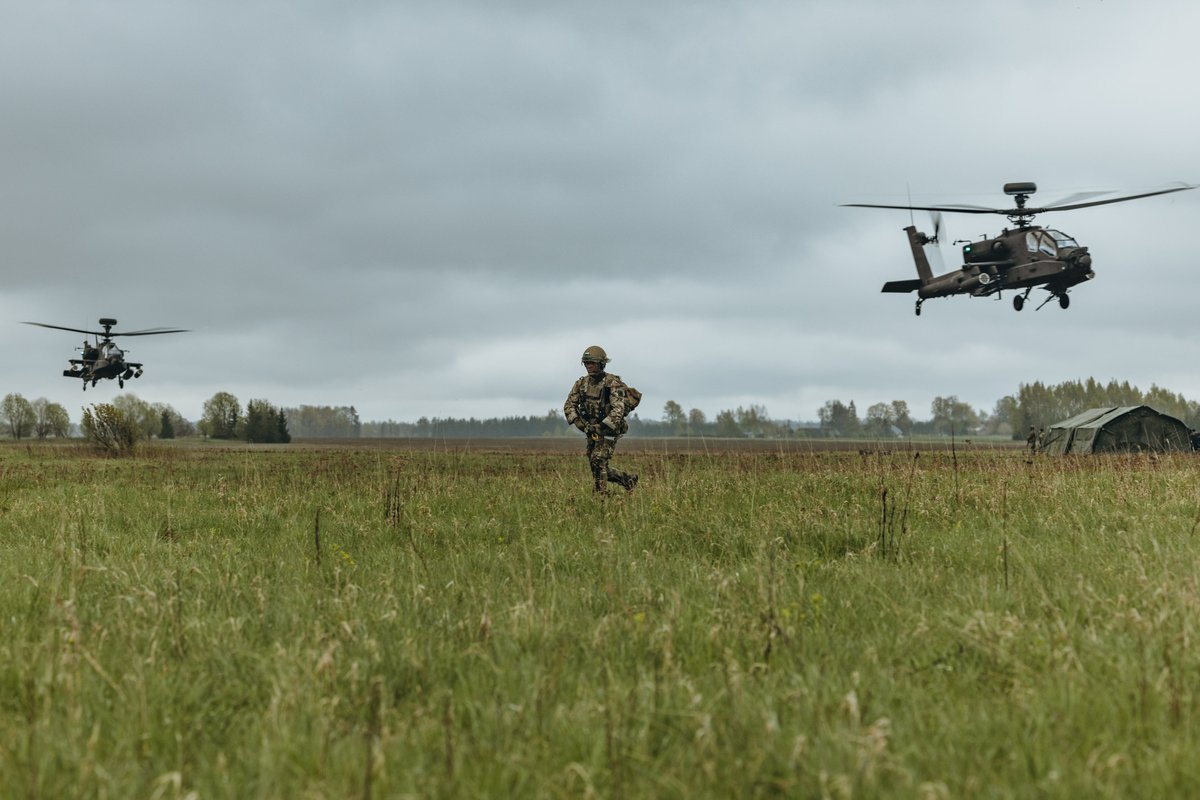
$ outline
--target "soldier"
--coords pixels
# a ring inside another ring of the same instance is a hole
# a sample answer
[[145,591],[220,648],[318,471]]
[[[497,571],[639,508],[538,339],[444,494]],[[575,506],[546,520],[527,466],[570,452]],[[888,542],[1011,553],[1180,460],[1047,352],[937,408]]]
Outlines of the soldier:
[[1038,450],[1039,436],[1035,426],[1031,425],[1026,440],[1028,448],[1031,454],[1036,454]]
[[598,346],[590,346],[583,352],[582,363],[588,373],[575,382],[564,404],[565,419],[588,436],[587,455],[594,479],[594,492],[605,493],[607,482],[619,483],[628,493],[633,491],[638,481],[638,475],[623,472],[609,466],[618,438],[629,430],[624,418],[626,413],[626,386],[620,377],[605,372],[605,366],[609,360],[604,350]]

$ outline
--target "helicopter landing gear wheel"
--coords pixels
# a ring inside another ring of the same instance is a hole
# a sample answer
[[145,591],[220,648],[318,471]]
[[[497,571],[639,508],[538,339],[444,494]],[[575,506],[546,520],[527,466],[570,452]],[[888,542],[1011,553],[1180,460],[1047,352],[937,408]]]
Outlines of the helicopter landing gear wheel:
[[1023,309],[1025,298],[1021,295],[1016,295],[1013,299],[1013,307],[1015,311],[1019,312]]
[[124,379],[122,378],[118,378],[118,380],[119,388],[123,389],[124,385]]
[[1058,298],[1059,306],[1064,310],[1068,309],[1070,305],[1070,300],[1069,296],[1065,294],[1061,294]]
[[915,304],[915,315],[920,317],[921,313],[923,299],[918,299]]

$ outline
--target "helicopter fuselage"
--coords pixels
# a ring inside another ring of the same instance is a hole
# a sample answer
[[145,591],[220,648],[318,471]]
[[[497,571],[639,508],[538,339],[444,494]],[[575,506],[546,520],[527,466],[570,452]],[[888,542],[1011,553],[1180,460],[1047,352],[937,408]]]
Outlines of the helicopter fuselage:
[[71,368],[63,371],[63,376],[82,379],[85,390],[88,383],[94,384],[101,379],[117,379],[121,387],[125,386],[123,381],[142,376],[143,364],[125,361],[121,350],[114,347],[108,350],[101,348],[98,352],[93,348],[85,348],[85,356],[97,354],[93,357],[87,357],[79,359],[70,359]]
[[964,294],[980,297],[996,294],[1004,290],[1030,290],[1036,287],[1043,287],[1065,307],[1068,289],[1095,277],[1088,249],[1058,230],[1028,225],[1002,232],[999,236],[968,243],[962,247],[963,263],[959,269],[940,275],[933,275],[923,248],[933,239],[911,226],[905,227],[919,276],[916,280],[891,281],[884,285],[883,292],[916,292],[920,300]]

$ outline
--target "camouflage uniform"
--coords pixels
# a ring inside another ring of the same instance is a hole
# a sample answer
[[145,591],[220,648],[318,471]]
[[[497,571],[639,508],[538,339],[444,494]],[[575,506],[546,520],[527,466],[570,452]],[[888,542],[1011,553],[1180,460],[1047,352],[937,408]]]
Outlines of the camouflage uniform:
[[584,375],[575,382],[564,404],[566,421],[588,434],[587,455],[594,479],[594,492],[605,492],[607,482],[618,483],[628,491],[633,490],[638,480],[637,476],[609,466],[618,439],[629,430],[625,415],[626,384],[617,376],[602,371],[595,375]]

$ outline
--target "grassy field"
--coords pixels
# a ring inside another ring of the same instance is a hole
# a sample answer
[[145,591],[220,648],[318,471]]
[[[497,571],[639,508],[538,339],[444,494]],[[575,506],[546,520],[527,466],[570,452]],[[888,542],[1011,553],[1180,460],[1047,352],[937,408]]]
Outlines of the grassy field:
[[593,498],[583,453],[398,444],[280,448],[150,447],[133,459],[103,459],[77,446],[0,446],[0,769],[5,797],[173,798],[614,797],[1159,797],[1195,795],[1200,789],[1200,562],[1197,555],[1200,462],[1191,457],[1028,458],[1020,449],[862,448],[840,452],[779,448],[674,452],[645,443],[613,461],[643,475],[637,494]]

